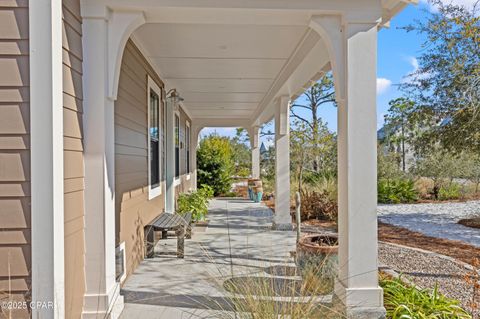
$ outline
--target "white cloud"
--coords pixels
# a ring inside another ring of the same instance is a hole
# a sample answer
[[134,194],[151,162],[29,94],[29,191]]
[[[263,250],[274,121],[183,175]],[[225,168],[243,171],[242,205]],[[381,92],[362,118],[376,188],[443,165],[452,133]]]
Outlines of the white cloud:
[[384,78],[377,78],[377,95],[383,94],[384,93],[391,87],[392,83],[392,81],[388,79]]
[[417,58],[416,58],[412,56],[411,56],[407,58],[409,62],[413,69],[410,73],[414,73],[414,72],[418,71],[419,67],[419,64]]

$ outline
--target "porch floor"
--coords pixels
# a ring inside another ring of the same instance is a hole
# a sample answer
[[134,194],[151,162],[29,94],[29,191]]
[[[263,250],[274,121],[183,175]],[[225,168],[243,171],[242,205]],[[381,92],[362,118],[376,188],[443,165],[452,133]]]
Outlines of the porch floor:
[[214,199],[210,203],[208,228],[204,233],[195,228],[192,239],[185,241],[185,259],[176,258],[176,237],[158,241],[155,258],[144,260],[132,275],[127,280],[121,292],[125,299],[125,306],[121,318],[140,318],[144,319],[157,318],[175,319],[180,318],[211,318],[228,316],[229,303],[222,289],[222,283],[233,276],[269,276],[269,267],[276,265],[283,266],[294,263],[289,251],[295,251],[295,232],[271,230],[273,212],[264,205],[241,199]]

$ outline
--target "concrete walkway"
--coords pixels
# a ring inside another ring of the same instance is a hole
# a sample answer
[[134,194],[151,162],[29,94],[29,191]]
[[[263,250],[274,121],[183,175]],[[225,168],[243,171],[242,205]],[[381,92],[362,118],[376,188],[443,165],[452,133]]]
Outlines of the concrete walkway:
[[222,283],[232,277],[255,276],[270,276],[275,265],[284,266],[293,262],[289,252],[295,250],[295,232],[271,231],[272,213],[265,205],[241,199],[216,199],[211,201],[209,215],[210,224],[205,232],[195,231],[191,240],[186,240],[185,249],[185,259],[175,258],[176,238],[158,241],[155,258],[144,260],[126,282],[122,290],[125,300],[125,307],[121,319],[140,318],[144,319],[157,318],[173,319],[180,318],[218,318],[228,314],[224,309],[229,309],[230,305],[222,288]]

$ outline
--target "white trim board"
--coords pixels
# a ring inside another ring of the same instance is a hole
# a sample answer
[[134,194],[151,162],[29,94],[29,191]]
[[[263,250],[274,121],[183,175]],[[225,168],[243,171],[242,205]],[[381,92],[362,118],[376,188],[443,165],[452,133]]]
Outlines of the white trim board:
[[[147,135],[148,141],[147,145],[148,151],[147,158],[148,156],[148,191],[149,189],[148,199],[150,200],[162,194],[162,190],[161,180],[162,172],[162,142],[160,139],[160,131],[163,125],[162,116],[162,90],[150,76],[148,76],[147,85]],[[150,121],[150,94],[151,90],[155,92],[159,96],[158,107],[158,121],[157,125],[159,130],[158,134],[159,136],[159,152],[158,156],[159,182],[156,188],[152,188],[151,181],[151,163],[150,165],[151,158],[151,154]]]
[[30,129],[31,201],[32,299],[33,304],[39,302],[43,303],[51,302],[53,306],[45,309],[32,309],[32,317],[39,318],[65,318],[65,304],[64,233],[64,187],[63,126],[63,81],[62,58],[62,2],[58,0],[36,0],[29,2],[30,92]]

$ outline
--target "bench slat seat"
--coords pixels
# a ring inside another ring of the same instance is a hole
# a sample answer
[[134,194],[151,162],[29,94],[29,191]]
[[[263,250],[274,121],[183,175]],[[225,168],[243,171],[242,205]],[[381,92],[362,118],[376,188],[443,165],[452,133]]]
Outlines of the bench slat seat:
[[156,231],[162,231],[162,239],[167,239],[167,231],[175,231],[177,238],[177,257],[182,258],[184,257],[184,239],[186,233],[187,238],[191,238],[191,228],[192,214],[188,213],[184,215],[164,213],[162,213],[148,224],[144,227],[146,243],[146,258],[154,258],[155,234]]

